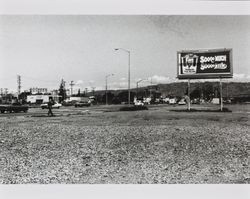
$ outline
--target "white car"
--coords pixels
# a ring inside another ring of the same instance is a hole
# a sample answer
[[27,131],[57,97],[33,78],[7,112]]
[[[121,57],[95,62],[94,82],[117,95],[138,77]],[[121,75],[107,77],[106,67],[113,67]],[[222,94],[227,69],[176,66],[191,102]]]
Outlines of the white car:
[[135,101],[134,104],[136,106],[144,106],[144,103],[143,102],[139,100],[140,101]]
[[176,104],[176,99],[175,98],[171,98],[170,100],[169,98],[169,104]]
[[186,103],[185,99],[181,99],[178,103],[178,105],[186,105]]
[[149,96],[148,98],[144,98],[143,103],[146,104],[150,104],[151,100],[151,98]]
[[[57,108],[58,109],[63,105],[57,102],[54,103],[56,104],[52,105],[52,108]],[[48,103],[44,103],[42,104],[41,105],[42,110],[43,109],[47,109],[48,107]]]

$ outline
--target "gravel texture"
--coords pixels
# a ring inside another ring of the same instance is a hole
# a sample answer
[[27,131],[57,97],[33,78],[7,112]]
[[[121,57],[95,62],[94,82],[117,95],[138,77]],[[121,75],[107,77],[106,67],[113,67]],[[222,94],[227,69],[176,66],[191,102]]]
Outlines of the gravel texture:
[[[32,112],[28,115],[22,114],[5,115],[0,117],[0,184],[16,184],[37,183],[41,184],[56,183],[86,183],[90,184],[121,183],[145,184],[150,183],[250,183],[249,164],[249,149],[250,131],[249,112],[216,113],[196,112],[191,113],[183,112],[169,112],[165,106],[151,106],[149,110],[134,112],[119,112],[113,107],[101,109],[89,108],[89,110],[81,109],[77,110],[63,109],[55,113],[57,117],[46,117],[46,111],[40,113]],[[246,104],[246,109],[241,110],[249,110]]]

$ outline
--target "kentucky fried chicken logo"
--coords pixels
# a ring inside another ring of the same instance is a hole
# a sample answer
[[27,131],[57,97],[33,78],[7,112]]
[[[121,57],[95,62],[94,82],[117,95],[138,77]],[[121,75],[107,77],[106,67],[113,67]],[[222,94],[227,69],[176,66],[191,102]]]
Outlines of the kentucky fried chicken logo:
[[198,57],[197,55],[189,54],[188,54],[183,57],[181,57],[181,65],[183,74],[195,74],[197,71]]

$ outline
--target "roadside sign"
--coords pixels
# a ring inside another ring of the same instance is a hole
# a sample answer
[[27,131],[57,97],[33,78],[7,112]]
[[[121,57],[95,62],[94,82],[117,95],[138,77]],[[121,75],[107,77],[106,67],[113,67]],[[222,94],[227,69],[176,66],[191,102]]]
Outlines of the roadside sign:
[[233,74],[232,57],[232,49],[214,49],[210,50],[195,50],[177,51],[177,78],[182,79],[199,79],[222,78],[232,78]]

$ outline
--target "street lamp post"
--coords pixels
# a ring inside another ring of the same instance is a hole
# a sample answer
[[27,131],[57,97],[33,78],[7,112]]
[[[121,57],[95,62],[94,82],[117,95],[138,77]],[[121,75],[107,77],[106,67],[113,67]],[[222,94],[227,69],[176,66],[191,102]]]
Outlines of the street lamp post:
[[108,78],[109,76],[113,76],[115,74],[109,74],[105,76],[106,88],[106,94],[105,92],[106,96],[106,106],[108,103],[108,98],[107,94],[108,86]]
[[137,81],[136,84],[136,97],[138,100],[138,85],[140,82],[145,80],[146,79],[141,79]]
[[126,49],[121,48],[117,48],[114,50],[122,50],[128,53],[128,103],[130,106],[130,51]]
[[150,99],[152,95],[152,82],[153,84],[152,80],[152,76],[150,79]]

